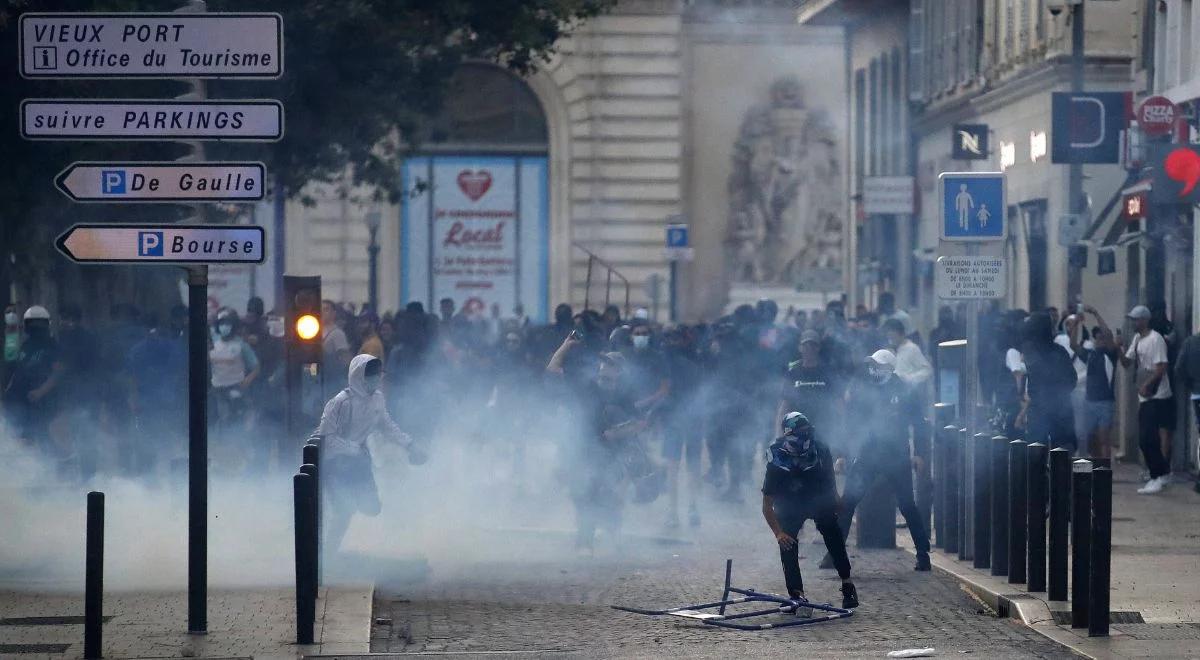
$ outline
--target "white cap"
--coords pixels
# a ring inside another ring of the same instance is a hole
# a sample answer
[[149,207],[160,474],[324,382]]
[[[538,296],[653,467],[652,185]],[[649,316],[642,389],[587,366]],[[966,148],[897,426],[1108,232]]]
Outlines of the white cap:
[[48,310],[44,307],[39,305],[35,305],[28,308],[25,312],[23,318],[25,321],[32,320],[50,320],[50,316]]
[[889,369],[894,369],[896,360],[895,354],[886,349],[881,349],[868,356],[867,360],[879,366]]
[[1141,305],[1137,305],[1129,312],[1127,316],[1132,319],[1150,319],[1152,315],[1148,307]]
[[649,320],[649,311],[645,308],[638,308],[633,315],[635,319],[644,320]]

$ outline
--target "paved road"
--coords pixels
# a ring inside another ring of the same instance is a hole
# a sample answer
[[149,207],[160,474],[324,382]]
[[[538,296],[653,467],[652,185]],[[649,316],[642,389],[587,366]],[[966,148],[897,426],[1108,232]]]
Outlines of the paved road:
[[[499,531],[463,536],[464,548],[494,547],[505,554],[505,560],[456,562],[450,552],[441,559],[430,557],[431,575],[422,584],[376,591],[372,652],[443,653],[518,652],[507,657],[633,658],[687,657],[694,658],[806,657],[817,658],[882,657],[890,650],[933,646],[942,658],[1058,658],[1072,655],[1029,629],[993,616],[946,577],[913,573],[911,555],[898,551],[851,551],[862,604],[853,618],[808,627],[752,632],[717,629],[677,619],[643,617],[610,609],[609,604],[630,604],[656,608],[719,598],[724,558],[733,557],[735,584],[779,593],[782,580],[771,537],[754,517],[747,515],[744,523],[727,525],[720,535],[709,532],[685,545],[627,538],[623,558],[608,550],[591,559],[565,555],[570,540],[564,530]],[[801,548],[808,596],[825,601],[840,602],[835,574],[814,568],[824,547],[810,544],[812,529],[808,529]]]

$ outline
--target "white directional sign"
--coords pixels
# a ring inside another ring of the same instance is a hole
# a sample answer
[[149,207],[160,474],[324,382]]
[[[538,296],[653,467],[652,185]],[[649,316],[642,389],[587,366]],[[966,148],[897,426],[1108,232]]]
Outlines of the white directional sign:
[[271,100],[228,101],[224,100],[194,101],[190,102],[139,100],[28,99],[21,102],[21,133],[23,138],[37,140],[216,140],[275,141],[283,136],[283,108],[280,102]]
[[265,233],[262,227],[241,225],[184,225],[76,224],[57,239],[56,246],[65,256],[78,263],[155,263],[178,264],[228,263],[262,263],[265,255]]
[[937,259],[935,275],[935,289],[939,298],[949,300],[974,300],[1000,298],[1007,294],[1007,265],[1004,257],[984,256],[942,256]]
[[20,72],[26,78],[56,78],[237,77],[278,78],[283,72],[282,19],[279,14],[258,13],[177,14],[173,13],[26,13],[20,19]]
[[862,206],[864,214],[911,214],[914,210],[914,178],[910,176],[878,176],[863,178]]
[[256,201],[264,198],[265,166],[261,163],[222,163],[216,162],[194,163],[166,162],[76,162],[59,174],[54,181],[59,190],[76,202],[137,202],[190,201]]

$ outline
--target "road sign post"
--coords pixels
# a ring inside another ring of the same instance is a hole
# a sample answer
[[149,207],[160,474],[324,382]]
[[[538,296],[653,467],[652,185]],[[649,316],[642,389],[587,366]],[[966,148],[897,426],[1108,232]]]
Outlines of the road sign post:
[[19,31],[20,73],[27,78],[279,78],[283,71],[283,20],[278,13],[202,13],[187,15],[176,13],[98,13],[26,13],[21,16]]
[[[677,290],[678,266],[679,261],[691,261],[694,257],[694,250],[689,244],[689,238],[688,225],[678,222],[667,224],[666,237],[666,255],[669,262],[669,318],[674,323],[678,318]],[[677,216],[673,216],[672,219],[682,219]]]
[[[938,258],[938,276],[939,294],[946,293],[948,299],[968,299],[967,324],[967,349],[963,379],[967,408],[961,416],[970,438],[978,431],[979,385],[978,381],[979,301],[996,293],[1003,295],[1003,284],[1006,280],[1003,260],[979,256],[979,247],[983,242],[1002,241],[1007,238],[1006,178],[1003,172],[945,172],[939,175],[940,237],[942,241],[964,243],[966,257]],[[973,443],[967,450],[964,486],[966,507],[974,507],[974,464],[978,458]],[[963,517],[968,528],[964,537],[969,556],[974,554],[974,511]]]
[[262,163],[185,163],[170,161],[166,162],[75,162],[57,176],[54,184],[65,195],[75,202],[159,202],[182,201],[196,202],[211,201],[248,202],[262,200],[264,196],[265,168]]

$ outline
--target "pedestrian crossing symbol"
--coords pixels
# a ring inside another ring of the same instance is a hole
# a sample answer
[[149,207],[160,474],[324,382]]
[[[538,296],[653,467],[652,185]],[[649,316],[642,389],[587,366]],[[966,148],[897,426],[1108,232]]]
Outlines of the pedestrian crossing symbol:
[[1003,240],[1008,235],[1005,220],[1005,174],[998,172],[946,172],[939,176],[942,204],[942,224],[941,239],[951,241],[974,241]]

